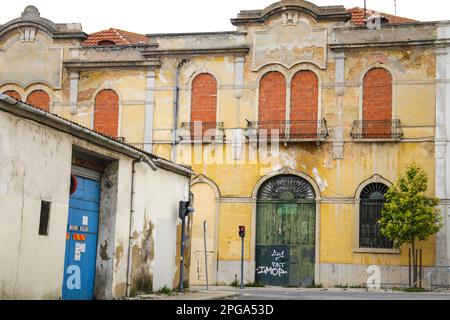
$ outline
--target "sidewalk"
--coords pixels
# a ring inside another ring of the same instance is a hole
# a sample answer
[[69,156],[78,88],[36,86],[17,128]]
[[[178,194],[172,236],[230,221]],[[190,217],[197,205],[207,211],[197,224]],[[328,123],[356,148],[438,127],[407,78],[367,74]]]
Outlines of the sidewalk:
[[200,300],[220,300],[233,297],[241,294],[237,292],[226,291],[227,288],[224,288],[224,290],[215,290],[211,291],[201,290],[197,289],[189,291],[187,289],[185,293],[181,293],[175,292],[171,295],[159,294],[153,294],[141,295],[131,299],[132,300],[193,300],[191,301]]

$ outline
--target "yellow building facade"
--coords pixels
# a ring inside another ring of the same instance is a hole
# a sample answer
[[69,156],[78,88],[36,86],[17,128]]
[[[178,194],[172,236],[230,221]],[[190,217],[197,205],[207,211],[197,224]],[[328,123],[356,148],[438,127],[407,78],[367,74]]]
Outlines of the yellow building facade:
[[[245,282],[287,286],[324,285],[361,285],[366,283],[368,266],[376,265],[380,268],[382,284],[404,284],[408,282],[408,246],[396,250],[381,237],[374,221],[379,211],[379,197],[413,161],[425,169],[430,179],[428,195],[443,198],[442,209],[446,217],[446,190],[442,190],[445,164],[446,137],[435,128],[446,128],[439,112],[448,103],[440,99],[446,88],[439,85],[447,66],[446,24],[390,20],[382,15],[370,16],[367,24],[358,24],[350,11],[341,6],[320,7],[306,1],[291,0],[278,2],[261,10],[242,11],[232,22],[237,31],[188,34],[149,34],[143,43],[82,45],[90,38],[78,27],[62,31],[62,27],[43,20],[31,24],[25,15],[0,33],[0,67],[17,73],[4,74],[0,80],[0,92],[15,91],[24,99],[33,90],[44,90],[50,97],[50,111],[94,129],[97,112],[96,98],[102,90],[113,90],[118,96],[117,111],[117,130],[115,137],[123,138],[128,143],[181,164],[190,165],[197,174],[190,185],[195,201],[190,247],[190,284],[205,284],[205,239],[209,283],[230,284],[240,276],[241,242],[237,228],[244,225],[247,231],[244,246]],[[445,227],[440,234],[421,244],[424,267],[449,264],[447,232]],[[16,52],[35,54],[50,67],[43,70],[37,60],[22,58]],[[269,141],[261,135],[267,132],[271,135]]]

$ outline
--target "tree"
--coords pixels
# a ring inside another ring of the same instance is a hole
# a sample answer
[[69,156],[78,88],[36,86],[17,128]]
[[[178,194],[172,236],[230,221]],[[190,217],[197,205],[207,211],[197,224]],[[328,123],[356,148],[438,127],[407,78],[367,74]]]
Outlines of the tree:
[[417,281],[417,267],[416,254],[415,250],[417,241],[424,241],[441,230],[442,226],[442,219],[440,211],[437,207],[439,200],[436,198],[427,197],[425,194],[428,188],[428,177],[424,170],[415,164],[411,164],[406,171],[388,191],[385,196],[386,200],[382,213],[382,217],[379,222],[382,234],[393,242],[396,248],[400,248],[404,244],[410,244],[412,251],[412,257],[414,269],[413,275],[414,275],[413,281],[415,286]]

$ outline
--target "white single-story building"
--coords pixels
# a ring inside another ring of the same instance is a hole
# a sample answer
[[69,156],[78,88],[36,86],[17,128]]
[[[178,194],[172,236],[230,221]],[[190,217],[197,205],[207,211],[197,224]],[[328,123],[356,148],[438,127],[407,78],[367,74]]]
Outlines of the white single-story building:
[[189,200],[191,169],[175,164],[74,123],[1,94],[0,96],[0,299],[112,299],[143,292],[155,291],[165,286],[171,288],[178,283],[179,255],[181,221],[178,217],[178,202]]

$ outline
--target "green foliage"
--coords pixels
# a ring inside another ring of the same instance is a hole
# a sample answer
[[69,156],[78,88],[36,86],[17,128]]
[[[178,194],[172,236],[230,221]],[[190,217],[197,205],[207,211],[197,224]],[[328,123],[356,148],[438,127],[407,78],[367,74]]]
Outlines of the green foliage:
[[427,197],[425,194],[428,188],[428,177],[422,168],[419,167],[415,164],[411,164],[406,171],[399,179],[396,184],[389,189],[386,195],[386,201],[381,220],[379,221],[381,228],[381,233],[386,237],[394,242],[397,248],[406,243],[414,245],[415,241],[424,241],[429,237],[437,233],[442,227],[440,211],[435,207],[439,204],[439,199]]
[[169,287],[165,286],[162,288],[158,291],[157,290],[157,294],[163,295],[167,295],[169,296],[173,295],[173,290],[168,288]]
[[249,287],[249,288],[253,287],[256,288],[260,288],[265,287],[265,285],[261,283],[256,282],[254,283],[250,283],[245,285],[245,287]]
[[240,286],[240,282],[239,282],[236,280],[235,280],[229,285],[232,287],[239,288]]

